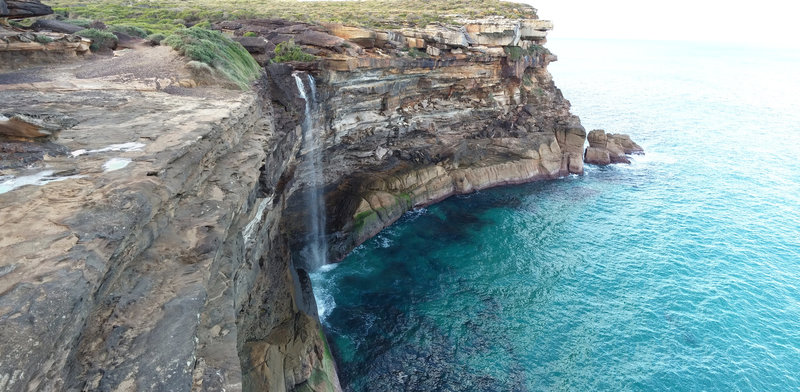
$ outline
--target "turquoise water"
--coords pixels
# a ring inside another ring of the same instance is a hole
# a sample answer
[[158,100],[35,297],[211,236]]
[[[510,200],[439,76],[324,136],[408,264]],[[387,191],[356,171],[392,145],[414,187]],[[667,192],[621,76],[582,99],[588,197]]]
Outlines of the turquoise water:
[[561,60],[549,68],[586,127],[630,133],[648,152],[630,165],[601,168],[589,166],[584,176],[483,191],[412,212],[360,247],[338,265],[327,266],[312,275],[319,307],[346,390],[358,391],[716,390],[800,391],[800,89],[800,54],[787,51],[672,43],[565,41],[548,44]]

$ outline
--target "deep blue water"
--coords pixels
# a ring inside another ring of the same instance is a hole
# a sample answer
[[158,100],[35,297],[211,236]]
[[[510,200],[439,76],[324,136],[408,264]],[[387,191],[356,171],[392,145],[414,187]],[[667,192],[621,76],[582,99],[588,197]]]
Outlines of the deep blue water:
[[800,53],[733,46],[613,41],[559,41],[548,45],[561,59],[549,68],[587,130],[598,128],[631,134],[647,153],[627,166],[588,167],[585,176],[490,190],[449,199],[437,205],[411,213],[357,249],[341,263],[311,274],[318,301],[345,388],[354,391],[716,390],[800,391],[800,71]]

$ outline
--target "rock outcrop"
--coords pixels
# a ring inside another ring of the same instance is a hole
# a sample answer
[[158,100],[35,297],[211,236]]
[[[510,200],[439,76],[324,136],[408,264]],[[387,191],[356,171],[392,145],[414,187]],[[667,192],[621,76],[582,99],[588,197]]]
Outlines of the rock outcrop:
[[[219,25],[237,35],[256,31],[268,45],[294,40],[319,59],[311,63],[271,64],[254,92],[237,92],[211,88],[186,88],[182,82],[191,74],[167,48],[142,48],[114,57],[56,69],[16,73],[0,83],[0,112],[56,113],[76,119],[77,125],[63,130],[55,142],[69,153],[42,154],[24,167],[4,171],[0,191],[0,353],[0,390],[289,390],[338,391],[335,366],[319,323],[302,253],[307,210],[301,195],[315,187],[325,196],[329,255],[334,261],[400,217],[409,208],[489,187],[582,173],[585,132],[545,68],[555,57],[542,47],[549,21],[491,19],[462,21],[464,26],[430,26],[389,31],[337,26],[314,26],[275,20],[230,22]],[[306,149],[302,149],[302,118],[311,115],[323,162],[322,184],[310,184]],[[294,75],[315,83],[305,93],[319,109],[309,114]],[[250,50],[263,51],[261,41]]]
[[614,134],[610,133],[606,134],[604,130],[594,130],[588,133],[587,139],[590,146],[586,148],[584,159],[586,163],[600,165],[606,165],[614,163],[630,163],[628,156],[634,154],[640,155],[645,153],[642,147],[631,140],[629,135],[623,134]]
[[53,13],[53,9],[37,0],[0,0],[0,18],[5,18],[16,19],[49,15]]
[[74,35],[57,33],[42,33],[36,34],[29,32],[20,32],[4,30],[0,26],[0,72],[5,72],[42,63],[63,62],[89,53],[91,41]]

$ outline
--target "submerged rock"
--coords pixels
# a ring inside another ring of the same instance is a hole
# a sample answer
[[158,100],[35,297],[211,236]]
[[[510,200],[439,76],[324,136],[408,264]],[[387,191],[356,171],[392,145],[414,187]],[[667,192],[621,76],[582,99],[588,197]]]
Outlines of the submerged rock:
[[589,144],[585,151],[584,160],[587,164],[606,165],[614,163],[630,163],[628,156],[634,154],[639,155],[644,154],[643,148],[631,140],[630,136],[626,134],[617,134],[607,133],[603,130],[592,130],[587,137]]

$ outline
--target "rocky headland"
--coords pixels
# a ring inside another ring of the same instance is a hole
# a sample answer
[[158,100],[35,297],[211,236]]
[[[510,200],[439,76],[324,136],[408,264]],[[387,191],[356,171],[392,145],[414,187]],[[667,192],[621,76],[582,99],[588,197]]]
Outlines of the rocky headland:
[[[320,326],[307,272],[316,267],[303,251],[311,221],[305,195],[316,192],[323,199],[327,263],[336,261],[414,207],[434,203],[450,196],[501,185],[582,174],[586,133],[549,74],[546,66],[557,58],[543,46],[551,23],[540,19],[462,18],[458,23],[383,29],[259,19],[222,22],[212,26],[239,41],[265,67],[262,76],[249,91],[222,88],[168,47],[143,45],[102,56],[44,66],[28,66],[20,60],[0,77],[0,390],[204,390],[339,391],[334,362]],[[292,42],[314,57],[312,61],[272,63],[277,45]],[[50,41],[37,43],[17,32],[6,34],[6,48],[54,44]],[[630,145],[604,134],[591,148],[628,151]],[[69,34],[41,31],[80,49],[88,43]],[[586,152],[587,162],[620,161],[594,149]],[[313,153],[321,160],[319,166],[305,164]],[[5,53],[10,58],[25,59],[27,55]]]

